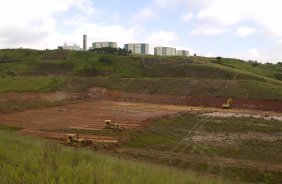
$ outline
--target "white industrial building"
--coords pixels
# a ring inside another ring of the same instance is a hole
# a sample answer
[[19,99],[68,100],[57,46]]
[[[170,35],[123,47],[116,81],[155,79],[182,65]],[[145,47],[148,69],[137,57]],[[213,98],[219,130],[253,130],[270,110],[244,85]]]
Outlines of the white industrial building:
[[185,57],[189,56],[189,51],[185,50],[177,50],[177,56],[187,56]]
[[134,54],[149,54],[149,44],[145,43],[127,43],[129,44],[125,44],[124,47],[125,50],[130,51]]
[[168,47],[155,47],[154,50],[154,55],[163,56],[176,56],[176,48]]
[[108,47],[117,48],[117,43],[115,42],[93,42],[92,45],[92,49],[101,48],[102,48]]
[[68,50],[82,50],[80,46],[75,44],[71,45],[67,45],[67,43],[63,43],[65,44],[62,46],[58,46],[58,48]]

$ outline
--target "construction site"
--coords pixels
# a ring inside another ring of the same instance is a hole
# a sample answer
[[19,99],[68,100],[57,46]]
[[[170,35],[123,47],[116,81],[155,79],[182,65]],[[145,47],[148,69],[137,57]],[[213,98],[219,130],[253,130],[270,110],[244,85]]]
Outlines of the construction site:
[[[223,117],[252,117],[268,119],[282,120],[282,115],[279,111],[282,107],[278,102],[276,106],[274,101],[246,101],[243,103],[239,100],[231,107],[228,100],[226,105],[223,98],[188,98],[187,102],[180,97],[166,96],[130,94],[119,92],[119,98],[116,91],[112,92],[102,88],[91,88],[87,94],[69,94],[63,93],[39,95],[37,94],[4,94],[0,101],[2,102],[9,101],[25,102],[44,99],[54,100],[58,98],[66,100],[69,98],[84,98],[84,101],[77,103],[46,108],[34,109],[16,112],[0,114],[0,122],[8,125],[20,127],[22,132],[26,134],[42,137],[61,142],[65,141],[66,137],[63,130],[69,130],[102,131],[106,125],[106,120],[111,120],[118,123],[119,126],[125,129],[142,129],[148,126],[148,120],[164,116],[174,115],[183,112],[204,114],[208,116]],[[112,142],[119,143],[116,137],[91,135],[80,133],[80,137],[90,139],[95,143]],[[163,103],[163,99],[166,99],[166,103]],[[273,107],[272,111],[268,110]]]
[[[10,69],[17,76],[9,76],[0,66],[0,72],[4,77],[0,81],[2,87],[0,97],[0,129],[16,129],[19,134],[42,139],[43,141],[81,149],[89,149],[96,153],[110,155],[117,158],[171,167],[185,171],[190,171],[206,177],[225,179],[236,182],[259,183],[276,183],[282,179],[282,164],[281,160],[282,148],[282,123],[281,84],[279,80],[237,69],[210,62],[208,58],[178,59],[172,64],[172,58],[119,58],[120,62],[103,55],[89,54],[89,62],[95,63],[95,70],[91,69],[85,60],[85,69],[69,58],[77,58],[78,52],[53,51],[49,53],[42,53],[41,59],[35,58],[34,62],[20,71],[10,62]],[[125,66],[129,60],[135,61],[130,64],[132,68],[123,69],[120,65]],[[174,71],[168,72],[166,67],[174,65]],[[109,61],[105,62],[98,57],[106,57]],[[137,77],[139,68],[143,76]],[[182,72],[184,66],[189,73]],[[218,70],[226,73],[218,75]],[[18,58],[9,58],[20,62]],[[62,62],[64,54],[66,62]],[[168,78],[163,77],[165,72]],[[109,67],[115,68],[109,71]]]

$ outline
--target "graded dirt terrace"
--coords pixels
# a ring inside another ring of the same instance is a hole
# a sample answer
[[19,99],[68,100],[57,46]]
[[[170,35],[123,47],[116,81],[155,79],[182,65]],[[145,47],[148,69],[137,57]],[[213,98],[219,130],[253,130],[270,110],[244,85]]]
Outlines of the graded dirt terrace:
[[85,102],[78,104],[74,104],[57,107],[45,108],[44,109],[28,110],[22,112],[18,112],[0,115],[0,122],[30,129],[50,130],[66,128],[73,128],[89,130],[101,130],[105,124],[104,120],[113,120],[123,127],[126,128],[136,128],[145,126],[142,122],[146,119],[179,112],[189,108],[185,106],[163,105],[144,103],[135,103],[111,101],[100,101],[92,100],[94,101]]
[[[93,100],[86,102],[62,106],[32,110],[28,110],[21,112],[17,112],[5,114],[0,114],[0,122],[3,124],[22,127],[22,132],[32,135],[52,139],[61,140],[65,138],[64,133],[58,132],[55,130],[64,129],[71,129],[94,130],[101,130],[104,128],[105,124],[104,120],[113,120],[119,124],[122,127],[126,129],[137,128],[142,128],[147,124],[143,121],[147,119],[175,113],[189,109],[185,106],[163,105],[144,103],[135,103],[111,101],[103,101]],[[88,134],[87,138],[93,139],[97,140],[97,136],[89,136]],[[104,140],[107,138],[101,138]]]
[[[145,127],[148,119],[177,113],[183,111],[190,111],[203,113],[207,115],[220,116],[227,114],[230,116],[245,116],[251,115],[258,118],[262,116],[269,118],[273,117],[275,119],[282,119],[282,113],[277,113],[268,111],[264,111],[240,109],[224,109],[201,107],[196,107],[180,105],[171,105],[147,103],[135,102],[109,101],[107,100],[92,100],[81,103],[61,106],[45,108],[32,110],[28,110],[20,112],[15,112],[4,114],[0,114],[0,123],[12,126],[22,127],[22,132],[26,134],[50,139],[60,141],[64,141],[67,134],[60,130],[74,129],[85,130],[102,130],[106,123],[103,121],[108,119],[113,120],[125,129],[141,129]],[[94,141],[107,142],[118,142],[115,137],[108,136],[86,135],[80,134],[80,136]]]

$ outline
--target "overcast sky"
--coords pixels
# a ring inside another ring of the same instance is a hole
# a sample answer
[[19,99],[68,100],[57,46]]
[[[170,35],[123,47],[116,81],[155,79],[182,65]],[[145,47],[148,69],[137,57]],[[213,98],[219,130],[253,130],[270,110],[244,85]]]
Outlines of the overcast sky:
[[0,0],[0,48],[15,48],[19,47],[39,49],[53,49],[65,42],[69,44],[75,43],[82,46],[82,36],[85,32],[88,36],[88,47],[92,41],[117,41],[119,47],[128,42],[146,42],[150,44],[150,52],[153,53],[153,46],[170,46],[179,49],[186,49],[193,53],[204,56],[218,56],[257,60],[261,62],[282,62],[282,10],[282,1],[276,0],[19,0]]

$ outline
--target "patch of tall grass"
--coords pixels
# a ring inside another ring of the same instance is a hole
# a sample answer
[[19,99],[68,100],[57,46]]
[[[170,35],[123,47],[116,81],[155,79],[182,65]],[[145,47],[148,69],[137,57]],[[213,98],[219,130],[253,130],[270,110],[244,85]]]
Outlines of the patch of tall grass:
[[132,184],[136,183],[148,183],[152,184],[173,183],[177,184],[180,183],[199,183],[203,184],[220,183],[224,183],[216,179],[209,179],[202,176],[198,176],[192,173],[188,173],[164,167],[140,163],[107,156],[100,155],[90,150],[67,147],[60,145],[42,141],[16,134],[17,133],[0,130],[0,174],[1,182],[6,183],[83,183],[124,184],[128,183]]

